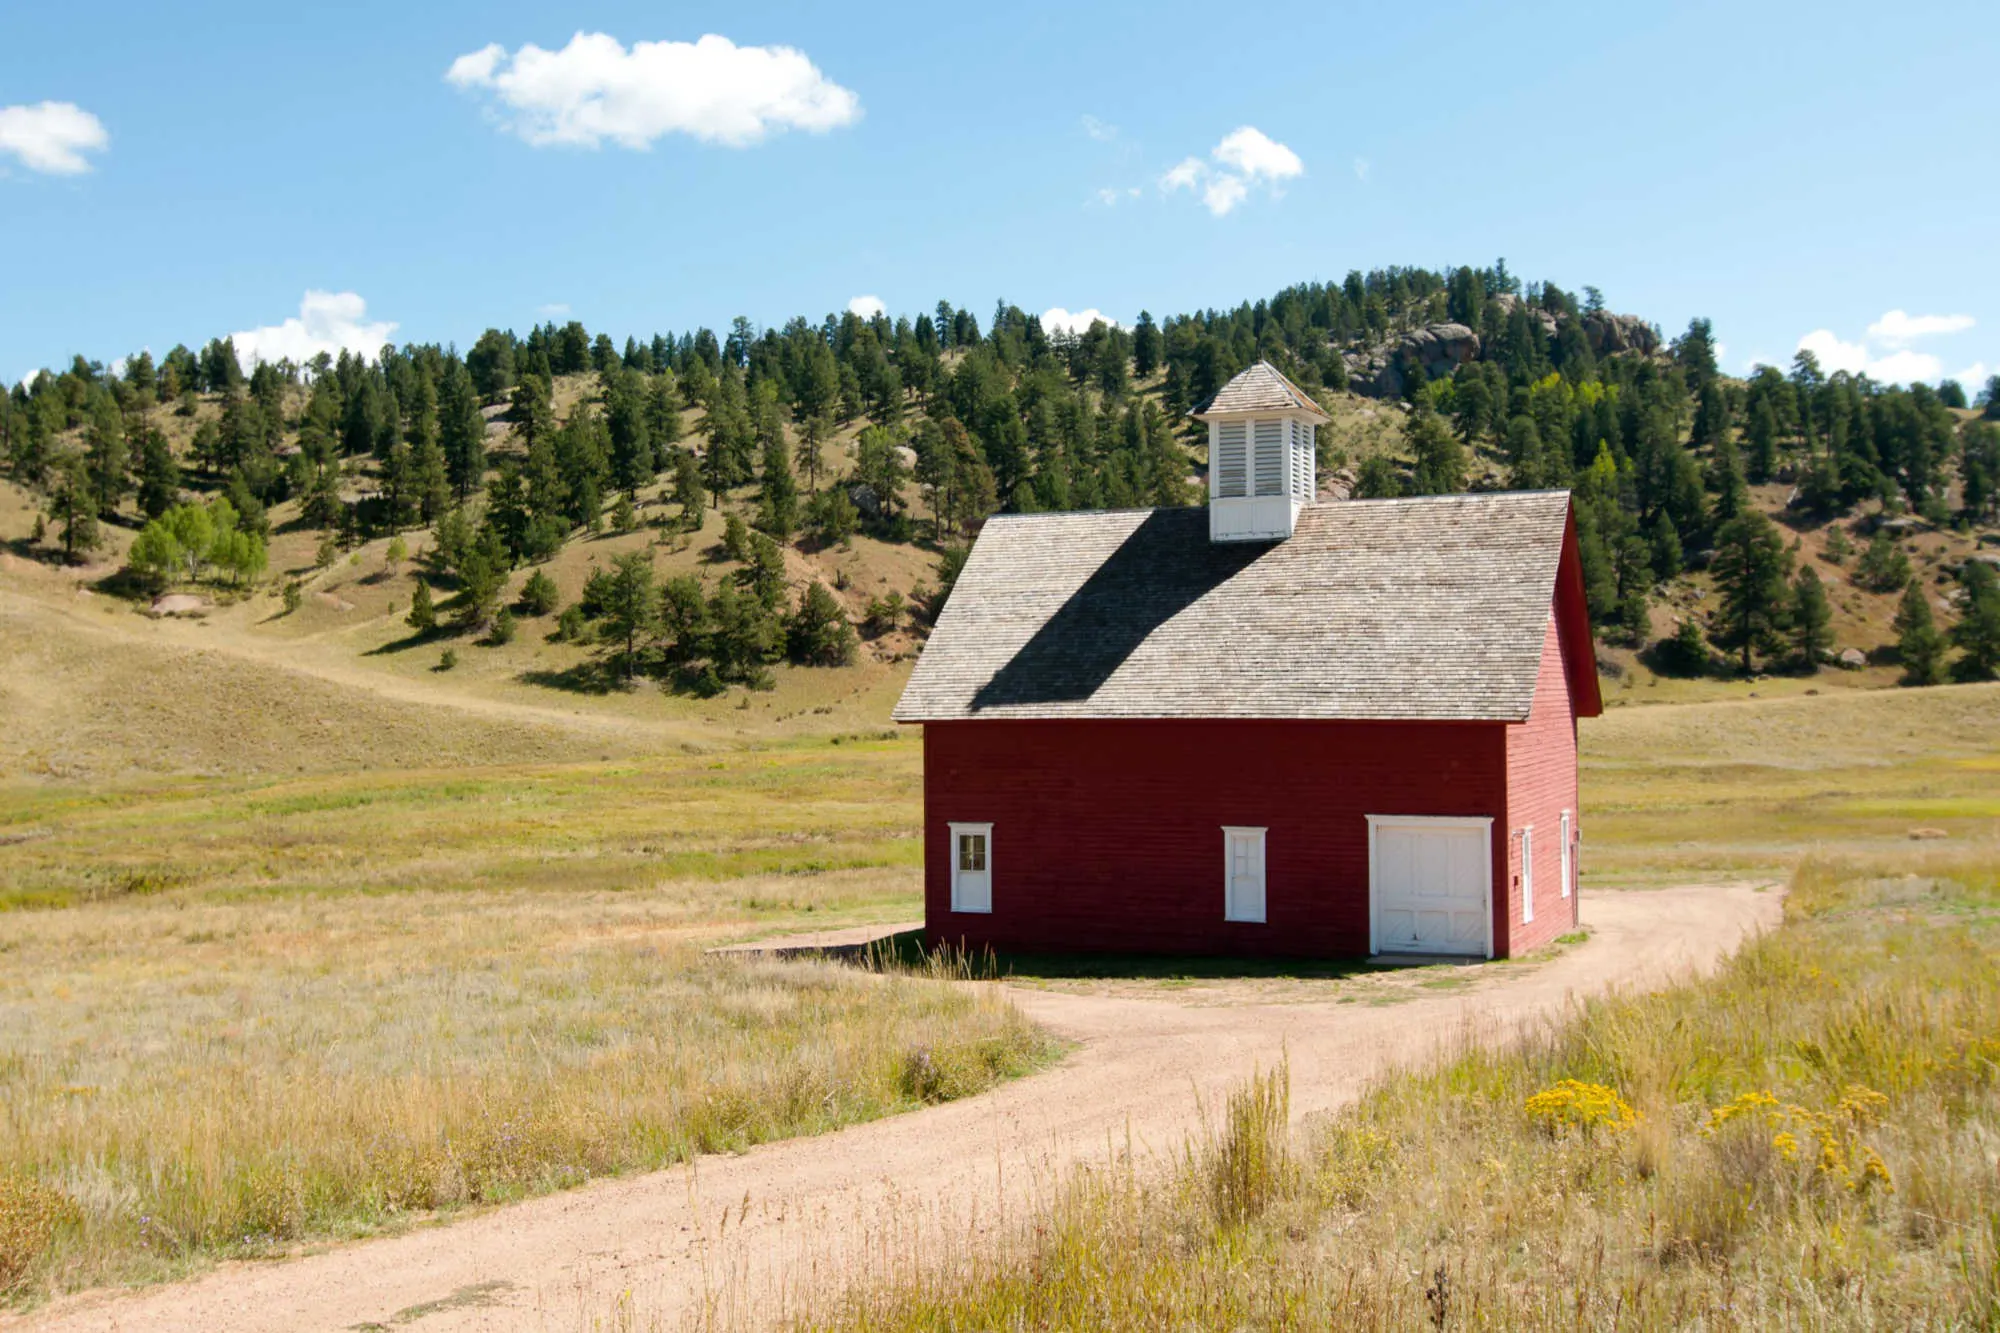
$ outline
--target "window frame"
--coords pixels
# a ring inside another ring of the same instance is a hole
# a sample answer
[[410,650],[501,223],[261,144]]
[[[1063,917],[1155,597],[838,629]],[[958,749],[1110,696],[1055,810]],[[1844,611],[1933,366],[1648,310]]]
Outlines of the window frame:
[[1572,881],[1575,865],[1574,843],[1576,838],[1574,812],[1569,810],[1563,810],[1560,815],[1561,839],[1561,897],[1568,900],[1572,895]]
[[[1268,849],[1268,828],[1263,826],[1222,826],[1224,841],[1224,921],[1228,923],[1249,924],[1268,924],[1269,904]],[[1234,840],[1246,836],[1255,836],[1261,913],[1255,916],[1237,914],[1232,887],[1231,861]]]
[[[948,851],[950,871],[950,910],[955,913],[989,914],[993,911],[994,855],[993,822],[948,822]],[[983,873],[986,880],[986,905],[982,907],[964,907],[961,889],[961,875],[965,873]],[[961,868],[961,837],[978,836],[984,839],[984,869],[979,872],[964,872]]]
[[1521,884],[1523,891],[1523,924],[1532,924],[1535,919],[1534,909],[1533,824],[1527,824],[1517,830],[1521,848]]

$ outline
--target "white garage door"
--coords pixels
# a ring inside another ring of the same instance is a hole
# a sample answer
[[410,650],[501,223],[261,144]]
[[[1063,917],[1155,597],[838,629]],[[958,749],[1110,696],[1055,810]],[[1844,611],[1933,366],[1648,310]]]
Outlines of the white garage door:
[[1490,957],[1490,819],[1403,818],[1370,816],[1373,930],[1376,953],[1406,952]]

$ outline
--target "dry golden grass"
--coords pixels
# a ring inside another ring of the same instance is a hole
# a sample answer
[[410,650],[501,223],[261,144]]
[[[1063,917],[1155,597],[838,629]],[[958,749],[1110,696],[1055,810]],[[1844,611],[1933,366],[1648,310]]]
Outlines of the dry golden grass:
[[886,1288],[863,1289],[804,1326],[829,1329],[1478,1328],[1992,1327],[2000,1314],[2000,1183],[1991,1166],[2000,1134],[2000,847],[1964,854],[1842,863],[1810,861],[1795,875],[1785,926],[1746,948],[1716,976],[1655,995],[1592,1001],[1510,1050],[1470,1049],[1434,1069],[1391,1078],[1352,1109],[1285,1142],[1281,1088],[1270,1078],[1237,1096],[1214,1140],[1164,1179],[1118,1168],[1079,1175],[1016,1243],[963,1252],[951,1266],[909,1266]]
[[1605,886],[1782,875],[1802,854],[1875,855],[1925,829],[1955,839],[2000,838],[2000,685],[1829,694],[1620,710],[1583,724],[1581,768],[1586,886]]
[[173,1276],[223,1256],[281,1253],[306,1240],[377,1232],[429,1216],[867,1119],[917,1104],[976,1092],[1049,1056],[1049,1044],[995,994],[916,977],[885,979],[836,965],[703,957],[689,923],[732,914],[694,893],[413,892],[392,895],[295,896],[249,903],[177,895],[6,916],[0,935],[0,1163],[0,1288],[23,1300],[51,1290]]

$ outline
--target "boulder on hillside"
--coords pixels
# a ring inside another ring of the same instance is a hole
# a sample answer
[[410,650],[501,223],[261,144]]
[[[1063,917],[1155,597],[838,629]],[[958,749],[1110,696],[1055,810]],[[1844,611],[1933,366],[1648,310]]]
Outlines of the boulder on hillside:
[[1859,670],[1867,666],[1867,657],[1859,648],[1849,647],[1839,653],[1836,660],[1842,669],[1851,670]]
[[1662,342],[1658,331],[1640,316],[1599,311],[1583,315],[1583,328],[1595,354],[1601,356],[1632,352],[1650,355],[1659,350]]
[[847,491],[848,499],[863,516],[870,519],[878,518],[882,507],[880,497],[872,486],[864,482],[855,482],[848,486]]
[[1451,376],[1458,366],[1478,358],[1481,344],[1478,334],[1461,323],[1434,323],[1402,334],[1392,342],[1344,356],[1349,388],[1358,394],[1394,399],[1402,397],[1415,370],[1421,369],[1426,382]]
[[189,594],[166,594],[155,599],[148,609],[152,616],[201,615],[207,610],[209,604],[201,597]]
[[[1527,311],[1530,317],[1540,324],[1544,335],[1552,337],[1557,329],[1558,321],[1555,315],[1537,306],[1528,306]],[[1503,317],[1510,318],[1516,308],[1522,305],[1521,299],[1510,293],[1502,293],[1492,298],[1493,302],[1498,308]]]

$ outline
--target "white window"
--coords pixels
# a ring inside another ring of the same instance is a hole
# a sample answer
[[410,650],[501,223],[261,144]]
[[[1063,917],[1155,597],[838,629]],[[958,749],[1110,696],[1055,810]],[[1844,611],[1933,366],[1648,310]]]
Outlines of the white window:
[[1521,880],[1524,923],[1532,923],[1534,919],[1533,848],[1533,828],[1529,826],[1520,830],[1521,852]]
[[1225,843],[1225,921],[1261,923],[1266,920],[1265,889],[1265,828],[1223,827]]
[[1560,823],[1561,843],[1561,897],[1566,898],[1571,896],[1574,868],[1573,835],[1573,819],[1571,811],[1564,811],[1561,815]]
[[1247,477],[1246,424],[1241,421],[1216,422],[1212,464],[1215,474],[1216,495],[1221,498],[1238,498],[1247,496]]
[[952,823],[950,827],[952,866],[951,905],[953,912],[990,913],[992,909],[992,823]]

